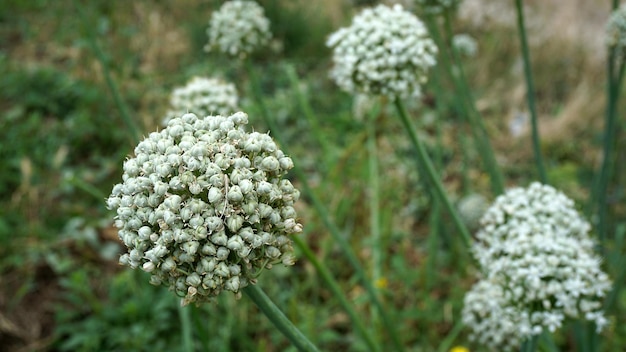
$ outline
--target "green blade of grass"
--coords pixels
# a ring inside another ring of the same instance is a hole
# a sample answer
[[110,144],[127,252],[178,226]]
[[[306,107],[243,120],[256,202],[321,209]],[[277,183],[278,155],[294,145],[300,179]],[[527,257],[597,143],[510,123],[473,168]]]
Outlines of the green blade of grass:
[[533,78],[530,61],[530,57],[524,19],[524,13],[522,4],[522,0],[515,0],[517,16],[517,24],[519,32],[519,37],[522,53],[525,79],[527,88],[527,92],[526,96],[531,118],[532,143],[535,162],[540,181],[546,185],[548,182],[547,175],[541,150],[538,126],[538,120],[535,99],[535,91]]
[[452,218],[454,225],[459,232],[462,240],[466,248],[469,248],[472,240],[469,232],[459,216],[456,210],[449,199],[430,158],[427,153],[426,150],[418,136],[413,124],[409,118],[405,108],[401,100],[397,97],[394,101],[396,109],[404,127],[410,138],[416,152],[418,164],[425,172],[422,174],[427,178],[429,183],[433,189],[435,195]]
[[333,293],[335,298],[338,299],[340,304],[344,309],[352,321],[354,327],[371,351],[380,351],[378,345],[373,338],[373,334],[367,331],[362,319],[357,313],[348,299],[343,292],[339,284],[334,278],[328,268],[319,261],[315,254],[309,247],[298,235],[292,237],[293,241],[299,249],[315,268],[320,276],[326,283]]

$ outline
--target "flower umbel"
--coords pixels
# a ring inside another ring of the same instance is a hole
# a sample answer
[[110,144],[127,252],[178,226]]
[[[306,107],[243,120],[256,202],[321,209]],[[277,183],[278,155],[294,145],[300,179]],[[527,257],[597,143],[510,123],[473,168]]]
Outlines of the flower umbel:
[[468,57],[473,57],[477,55],[478,49],[478,45],[476,41],[473,37],[468,34],[456,34],[452,39],[452,44],[459,54]]
[[229,116],[210,116],[199,118],[193,114],[187,114],[170,120],[164,130],[152,133],[135,147],[135,155],[124,163],[123,182],[114,186],[107,203],[109,208],[117,211],[116,223],[120,238],[128,250],[120,259],[120,263],[151,273],[151,283],[167,286],[183,298],[183,303],[209,301],[223,290],[238,293],[240,289],[254,282],[259,272],[277,263],[293,265],[294,257],[290,235],[302,231],[302,225],[298,223],[293,205],[300,193],[284,176],[293,166],[292,160],[283,153],[269,135],[256,132],[248,133],[244,128],[248,121],[247,114],[239,112]]
[[170,97],[170,110],[167,114],[164,124],[166,125],[171,117],[179,117],[186,113],[192,113],[202,117],[210,115],[228,115],[237,111],[238,97],[237,91],[234,85],[217,78],[193,77],[185,86],[175,88]]
[[[602,312],[602,301],[611,287],[611,282],[600,266],[602,260],[593,252],[594,244],[589,234],[591,226],[576,211],[573,201],[551,186],[534,183],[527,188],[514,188],[499,196],[481,219],[481,228],[478,232],[472,250],[485,277],[473,290],[484,291],[493,296],[490,301],[498,305],[498,309],[491,309],[489,314],[477,315],[477,308],[472,306],[480,298],[472,298],[471,291],[466,297],[465,318],[477,339],[494,348],[506,348],[499,343],[507,341],[522,340],[533,335],[538,335],[545,329],[552,332],[559,328],[566,319],[584,319],[595,323],[599,332],[608,323]],[[511,320],[515,314],[515,331],[505,330],[506,324],[491,323],[489,319],[506,321]]]
[[512,350],[518,348],[523,340],[523,336],[530,334],[529,314],[506,301],[504,287],[489,280],[479,280],[465,296],[462,316],[463,324],[471,329],[470,339],[496,350]]
[[330,75],[342,89],[351,93],[363,93],[373,95],[384,95],[394,97],[419,96],[421,92],[421,87],[427,80],[428,69],[436,64],[437,47],[429,37],[425,26],[418,18],[398,5],[391,7],[380,5],[364,10],[354,18],[349,27],[339,29],[328,38],[326,45],[333,49],[334,66]]
[[204,50],[211,51],[216,50],[234,57],[245,57],[260,47],[267,45],[272,36],[270,30],[270,21],[265,17],[263,8],[254,1],[233,0],[224,3],[219,10],[213,13],[211,17],[210,25],[207,31],[209,38],[209,42]]

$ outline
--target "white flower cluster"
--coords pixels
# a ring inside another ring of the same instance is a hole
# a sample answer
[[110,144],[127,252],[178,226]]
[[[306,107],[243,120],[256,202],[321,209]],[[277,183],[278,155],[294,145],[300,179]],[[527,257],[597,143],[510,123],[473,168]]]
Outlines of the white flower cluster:
[[417,5],[422,7],[425,13],[430,14],[440,14],[444,12],[455,8],[459,4],[461,0],[416,0]]
[[193,114],[171,119],[164,130],[152,133],[135,147],[135,156],[124,162],[123,182],[114,186],[106,205],[117,212],[115,224],[119,230],[119,236],[129,251],[120,257],[120,263],[151,273],[151,284],[167,286],[183,298],[183,303],[208,301],[223,290],[238,293],[240,289],[254,282],[260,271],[280,262],[291,266],[295,260],[289,235],[300,232],[303,226],[298,223],[293,205],[299,197],[299,192],[284,175],[294,166],[292,160],[283,154],[269,135],[243,130],[249,119],[245,113],[238,112],[230,116],[208,116],[200,119]]
[[421,85],[426,82],[428,69],[436,64],[437,47],[429,37],[425,26],[418,18],[398,5],[391,7],[380,5],[373,8],[367,8],[354,18],[350,26],[340,29],[332,34],[327,41],[327,46],[333,49],[334,66],[331,72],[331,76],[341,88],[350,93],[361,93],[396,97],[417,96],[421,95]]
[[[499,196],[481,219],[481,226],[472,249],[485,278],[467,295],[463,314],[465,323],[473,330],[473,337],[495,349],[506,348],[499,343],[512,340],[509,330],[500,321],[515,320],[517,339],[522,340],[532,335],[538,335],[545,329],[554,332],[568,318],[576,319],[580,318],[594,322],[599,332],[608,322],[602,313],[602,300],[611,287],[610,279],[600,268],[601,260],[594,252],[594,244],[589,235],[590,226],[576,211],[573,201],[551,186],[534,183],[527,188],[514,188]],[[499,303],[499,308],[484,312],[481,299]],[[476,298],[477,292],[487,292],[491,297]],[[516,312],[513,319],[508,313],[512,311]]]
[[474,332],[470,337],[482,345],[487,346],[495,350],[507,351],[519,348],[522,341],[522,336],[530,335],[530,328],[528,322],[528,312],[521,310],[507,302],[503,287],[488,280],[481,280],[476,283],[464,298],[464,306],[462,315],[463,323],[471,328]]
[[468,57],[473,57],[477,54],[478,50],[478,45],[475,39],[471,36],[467,34],[456,34],[452,40],[452,44],[457,51],[462,55]]
[[206,51],[216,50],[235,57],[244,57],[250,54],[258,48],[267,45],[272,36],[270,30],[270,22],[265,16],[263,8],[254,1],[233,0],[224,3],[218,11],[213,12],[207,32],[209,38],[209,42],[205,48]]
[[606,40],[608,46],[613,47],[618,51],[619,55],[623,57],[626,53],[626,4],[622,4],[621,6],[612,13],[606,26],[606,30],[607,36]]
[[166,126],[170,118],[181,116],[186,113],[192,113],[202,117],[210,115],[230,115],[238,110],[238,94],[235,86],[220,79],[215,78],[193,77],[185,86],[175,88],[172,92],[170,98],[170,109],[164,122]]

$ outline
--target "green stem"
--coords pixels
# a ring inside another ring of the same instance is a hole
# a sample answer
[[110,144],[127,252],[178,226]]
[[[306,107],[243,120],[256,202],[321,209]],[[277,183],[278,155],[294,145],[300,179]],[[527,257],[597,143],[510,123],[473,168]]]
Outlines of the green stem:
[[461,332],[465,326],[460,318],[448,334],[442,341],[437,349],[438,352],[445,352],[450,351],[453,345],[455,340]]
[[84,180],[73,175],[67,179],[68,183],[80,189],[94,198],[100,202],[105,199],[109,197],[99,189],[93,185],[89,183]]
[[623,60],[620,64],[616,78],[613,73],[614,69],[613,60],[616,55],[613,47],[609,56],[608,72],[608,83],[607,87],[608,93],[608,99],[607,108],[605,116],[605,124],[603,154],[603,159],[598,179],[597,180],[595,195],[597,199],[598,223],[598,233],[601,246],[603,249],[604,243],[608,236],[607,224],[608,212],[607,192],[613,171],[615,143],[617,135],[618,125],[618,101],[624,76],[625,66]]
[[210,349],[209,337],[210,332],[205,323],[201,318],[200,311],[200,307],[193,305],[189,305],[188,308],[191,309],[191,319],[195,327],[196,333],[202,349],[206,351]]
[[183,351],[190,352],[194,351],[194,346],[192,336],[191,319],[190,314],[190,310],[189,312],[190,307],[185,307],[178,305],[179,318],[181,323],[182,336],[183,344]]
[[532,139],[533,151],[536,165],[540,181],[546,185],[548,182],[547,176],[540,145],[540,141],[538,129],[538,120],[535,101],[535,91],[531,67],[529,51],[527,38],[524,21],[524,15],[522,3],[522,0],[515,0],[517,15],[517,21],[520,43],[522,51],[525,78],[527,87],[527,101],[531,116]]
[[537,350],[538,336],[536,335],[532,335],[532,336],[522,343],[521,350],[521,352],[533,352]]
[[[427,290],[431,290],[436,275],[435,271],[438,255],[439,237],[441,233],[440,229],[441,219],[441,203],[437,197],[433,197],[433,200],[429,224],[429,233],[427,241],[428,255],[426,266],[426,275],[425,286]],[[442,153],[443,147],[442,122],[443,110],[443,104],[436,104],[437,116],[435,120],[435,125],[436,147],[434,153],[434,164],[437,169],[443,170],[443,157]],[[437,96],[442,97],[442,89],[440,83],[439,74],[433,75],[432,84],[436,92]]]
[[269,298],[258,285],[249,285],[241,289],[256,305],[268,318],[299,351],[318,351],[317,347],[304,336],[283,313]]
[[615,235],[615,239],[612,244],[615,249],[608,255],[609,265],[615,272],[610,273],[613,278],[613,287],[604,303],[604,311],[609,312],[613,311],[615,304],[618,304],[618,300],[623,285],[626,281],[626,256],[622,255],[621,252],[626,241],[626,223],[622,223],[616,226]]
[[80,14],[81,18],[85,19],[83,26],[87,34],[87,41],[95,55],[96,58],[100,64],[106,83],[113,97],[116,106],[133,142],[137,143],[140,139],[140,133],[128,110],[127,106],[123,100],[116,84],[112,77],[104,52],[98,44],[94,30],[93,22],[85,23],[89,18],[85,13],[80,4],[76,0],[74,3]]
[[[450,14],[446,12],[444,19],[446,35],[449,39],[447,42],[443,41],[440,34],[436,23],[431,25],[432,29],[433,37],[441,48],[441,56],[445,67],[451,77],[460,97],[458,103],[465,115],[470,126],[474,140],[478,149],[487,173],[489,174],[492,191],[494,195],[498,195],[504,192],[504,180],[492,147],[488,133],[482,117],[476,108],[474,98],[465,76],[464,69],[457,51],[453,46],[449,44],[453,35]],[[449,59],[447,55],[448,51],[448,47],[451,58]]]
[[394,101],[398,113],[416,151],[419,165],[424,170],[429,183],[434,189],[435,194],[441,203],[452,217],[453,223],[459,232],[466,248],[469,248],[472,240],[468,230],[460,218],[456,210],[450,201],[442,184],[435,170],[431,160],[418,136],[413,124],[409,118],[402,102],[398,97]]
[[[294,163],[293,171],[297,178],[301,180],[303,193],[308,197],[332,236],[344,253],[348,261],[355,271],[355,273],[368,294],[370,301],[379,312],[384,325],[392,340],[395,351],[402,351],[403,349],[401,341],[397,332],[396,326],[389,316],[388,309],[384,307],[358,259],[347,240],[332,219],[325,205],[317,196],[308,183],[305,172],[299,167],[297,163]],[[257,78],[253,68],[249,62],[245,62],[250,77],[253,91],[253,97],[261,111],[261,114],[269,128],[272,134],[280,144],[285,154],[290,155],[287,144],[286,144],[278,127],[270,116],[263,101]]]
[[[376,132],[375,126],[378,113],[377,109],[373,109],[377,111],[369,111],[369,120],[366,124],[367,134],[368,168],[368,175],[369,187],[368,187],[370,211],[370,232],[372,256],[372,281],[376,283],[382,278],[382,261],[383,245],[381,240],[380,217],[380,189],[379,170],[377,153]],[[378,322],[379,318],[376,311],[372,310],[372,317],[374,326],[378,326]]]
[[333,293],[350,318],[356,330],[363,339],[371,351],[379,351],[380,349],[373,339],[373,334],[369,333],[363,323],[363,319],[359,317],[357,313],[337,282],[333,277],[331,273],[327,267],[319,261],[316,255],[300,237],[297,235],[292,237],[293,241],[299,249],[315,268],[320,276],[326,283]]

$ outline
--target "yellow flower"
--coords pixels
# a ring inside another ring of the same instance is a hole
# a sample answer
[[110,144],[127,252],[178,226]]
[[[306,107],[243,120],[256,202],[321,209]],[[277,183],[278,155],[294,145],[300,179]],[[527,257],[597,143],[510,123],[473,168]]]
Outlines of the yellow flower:
[[375,287],[376,287],[380,289],[384,289],[388,287],[388,280],[385,278],[380,278],[375,281]]
[[469,352],[471,351],[467,348],[462,346],[456,346],[449,350],[451,351],[448,352]]

